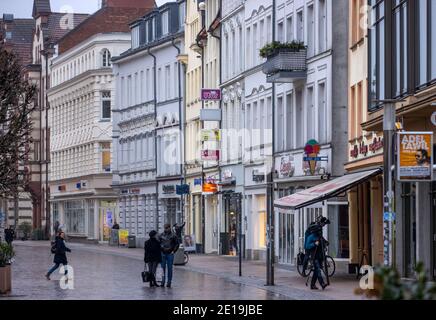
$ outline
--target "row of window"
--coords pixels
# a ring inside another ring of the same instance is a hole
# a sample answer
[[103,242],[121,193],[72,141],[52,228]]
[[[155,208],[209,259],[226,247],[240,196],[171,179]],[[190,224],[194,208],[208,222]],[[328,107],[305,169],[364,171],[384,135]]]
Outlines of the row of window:
[[94,95],[92,92],[81,97],[59,105],[53,104],[51,111],[52,134],[56,135],[63,134],[67,132],[90,126],[98,116],[99,120],[111,120],[111,91],[105,90],[100,92],[100,108],[98,111],[98,115],[96,118],[95,110],[92,106],[94,105]]
[[134,169],[139,166],[140,167],[144,167],[152,168],[154,165],[154,138],[152,135],[148,135],[129,140],[120,140],[119,145],[119,166],[122,172],[130,169]]
[[[277,26],[277,40],[280,42],[291,42],[295,40],[298,41],[305,42],[308,48],[308,58],[323,52],[327,49],[327,11],[326,0],[308,1],[305,7],[292,9],[284,18],[278,19]],[[291,9],[293,4],[289,6]],[[286,12],[288,7],[285,8]]]
[[95,51],[88,52],[80,57],[61,67],[56,67],[51,71],[52,79],[52,87],[56,86],[77,76],[87,71],[102,67],[111,67],[111,54],[108,49],[104,49],[97,55],[99,60],[95,61]]
[[[142,45],[146,45],[166,36],[171,32],[175,32],[184,28],[185,18],[185,3],[183,2],[178,5],[178,10],[174,10],[174,4],[172,4],[163,11],[158,14],[154,13],[144,17],[142,21],[139,22],[131,28],[132,42],[132,49],[136,49]],[[174,25],[173,20],[175,17],[178,21],[177,28],[173,29]]]
[[375,101],[389,98],[397,98],[414,92],[436,80],[436,21],[433,17],[436,13],[436,1],[432,0],[370,0],[371,9],[369,35],[369,109],[373,110],[381,104]]
[[75,177],[85,176],[91,174],[96,174],[104,172],[111,172],[111,143],[108,142],[96,144],[92,143],[75,147],[60,151],[54,152],[51,155],[51,176],[50,180],[58,180]]

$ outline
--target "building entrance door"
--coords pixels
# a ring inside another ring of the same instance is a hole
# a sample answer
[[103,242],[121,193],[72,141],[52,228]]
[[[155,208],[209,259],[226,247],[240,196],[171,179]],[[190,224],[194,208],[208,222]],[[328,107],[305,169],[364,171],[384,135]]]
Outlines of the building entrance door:
[[231,255],[236,256],[239,252],[239,239],[242,235],[240,230],[241,218],[241,207],[242,195],[239,193],[224,193],[223,196],[223,206],[224,204],[223,216],[221,220],[220,247],[221,248],[220,255]]

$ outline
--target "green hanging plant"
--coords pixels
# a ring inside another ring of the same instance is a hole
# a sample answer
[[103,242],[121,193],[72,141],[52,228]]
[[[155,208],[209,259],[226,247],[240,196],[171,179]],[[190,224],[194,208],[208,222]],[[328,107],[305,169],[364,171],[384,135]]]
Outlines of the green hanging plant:
[[304,42],[296,41],[289,42],[285,43],[283,43],[276,41],[271,42],[273,43],[269,43],[260,49],[260,56],[263,58],[267,58],[275,54],[280,50],[284,50],[292,52],[297,52],[299,51],[307,48],[304,44]]

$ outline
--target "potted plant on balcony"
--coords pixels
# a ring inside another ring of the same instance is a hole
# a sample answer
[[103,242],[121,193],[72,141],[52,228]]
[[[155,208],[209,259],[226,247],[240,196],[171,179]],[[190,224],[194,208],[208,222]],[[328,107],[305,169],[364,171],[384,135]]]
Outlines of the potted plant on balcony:
[[295,71],[299,72],[306,71],[307,67],[307,48],[303,42],[295,41],[284,43],[274,41],[274,42],[267,44],[262,48],[260,50],[260,57],[267,59],[263,67],[263,72],[268,75],[270,75],[282,71],[295,72]]
[[11,260],[15,255],[12,245],[5,243],[0,243],[0,294],[5,294],[11,291]]

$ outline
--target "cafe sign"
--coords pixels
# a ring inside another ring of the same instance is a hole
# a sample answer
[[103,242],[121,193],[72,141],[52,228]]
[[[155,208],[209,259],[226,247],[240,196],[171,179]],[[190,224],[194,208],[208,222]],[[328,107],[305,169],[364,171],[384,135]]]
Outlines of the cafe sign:
[[398,154],[397,159],[398,171],[398,181],[433,181],[433,132],[399,132],[398,135],[397,146]]
[[366,141],[362,141],[359,143],[354,145],[350,151],[350,157],[356,159],[360,156],[365,157],[379,153],[383,148],[383,138],[375,135],[371,143],[368,144]]

